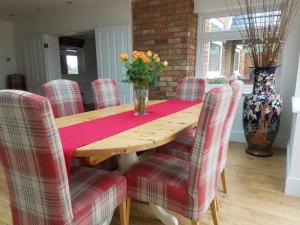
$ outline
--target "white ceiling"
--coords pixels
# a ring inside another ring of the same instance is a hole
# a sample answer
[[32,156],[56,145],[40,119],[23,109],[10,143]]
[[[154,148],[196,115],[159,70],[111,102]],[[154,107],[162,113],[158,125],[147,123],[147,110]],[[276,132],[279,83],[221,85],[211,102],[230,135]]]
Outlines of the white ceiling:
[[[0,0],[0,18],[7,20],[13,20],[24,17],[52,13],[50,12],[69,10],[96,5],[107,0]],[[68,5],[67,1],[71,1],[73,3]],[[16,16],[12,16],[12,14],[15,15]],[[38,10],[35,9],[42,9]]]

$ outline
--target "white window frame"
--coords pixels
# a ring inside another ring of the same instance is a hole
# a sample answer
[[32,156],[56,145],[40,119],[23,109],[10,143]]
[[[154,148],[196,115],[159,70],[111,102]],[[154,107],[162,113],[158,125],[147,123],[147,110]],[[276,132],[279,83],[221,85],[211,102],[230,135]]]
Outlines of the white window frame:
[[[215,77],[219,76],[219,78],[221,74],[222,62],[223,46],[222,42],[218,42],[220,41],[216,42],[209,42],[208,57],[208,63],[209,61],[210,51],[210,47],[211,43],[215,44],[219,46],[220,46],[220,54],[219,63],[220,61],[219,65],[219,69],[215,71],[213,71],[209,70],[209,63],[208,66],[208,70],[207,74],[211,76],[217,76]],[[204,49],[204,46],[203,47]]]
[[[203,77],[203,67],[204,52],[203,50],[205,41],[206,42],[218,42],[238,40],[242,40],[242,36],[238,30],[229,31],[211,32],[205,32],[205,19],[210,18],[215,18],[222,17],[231,16],[226,9],[222,11],[213,12],[207,13],[202,13],[198,15],[198,27],[197,38],[196,59],[196,63],[195,76],[198,77]],[[243,94],[246,94],[251,93],[253,88],[253,84],[246,84],[244,90]],[[225,84],[207,84],[206,87],[206,91],[208,91],[212,88],[218,86],[223,85]]]

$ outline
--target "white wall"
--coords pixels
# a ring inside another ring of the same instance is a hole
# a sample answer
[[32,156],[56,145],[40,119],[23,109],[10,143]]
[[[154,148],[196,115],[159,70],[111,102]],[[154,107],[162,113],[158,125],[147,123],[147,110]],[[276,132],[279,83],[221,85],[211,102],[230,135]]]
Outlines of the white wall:
[[[300,157],[300,141],[299,137],[300,133],[300,112],[299,108],[300,94],[300,57],[299,59],[300,45],[299,39],[300,33],[300,13],[299,11],[295,21],[297,21],[292,30],[285,49],[283,62],[281,83],[283,87],[283,91],[289,95],[295,95],[298,99],[298,110],[295,109],[296,104],[294,104],[294,112],[289,111],[285,112],[285,116],[282,121],[292,125],[291,134],[288,147],[287,158],[287,171],[286,186],[285,193],[293,195],[300,197],[300,165],[299,161]],[[285,105],[285,109],[288,110],[292,107],[291,105],[291,101],[287,101]],[[298,61],[298,74],[296,78],[297,65]],[[289,79],[285,79],[289,77]]]
[[[278,135],[274,145],[281,148],[286,148],[288,141],[291,128],[292,113],[291,104],[291,97],[294,93],[296,80],[298,60],[298,56],[300,51],[300,43],[299,39],[300,33],[300,10],[299,10],[288,38],[282,57],[282,66],[278,72],[279,77],[278,77],[280,93],[283,99],[283,110],[282,119]],[[205,14],[209,13],[213,13],[227,10],[225,0],[195,0],[195,12]],[[242,102],[241,100],[232,129],[231,140],[241,142],[245,142],[245,139],[242,124]]]
[[292,105],[293,111],[292,128],[288,148],[287,167],[287,171],[286,184],[285,193],[292,195],[294,195],[300,197],[300,166],[299,162],[300,156],[300,138],[299,140],[300,132],[300,56],[299,59],[298,72],[297,81],[295,95]]
[[281,126],[279,132],[279,136],[285,137],[289,137],[291,130],[292,114],[292,110],[291,97],[294,96],[297,77],[297,72],[298,64],[300,49],[300,43],[299,39],[300,35],[300,11],[299,9],[293,24],[291,28],[286,44],[282,57],[282,66],[280,72],[280,93],[283,99],[283,112],[281,122]]
[[99,2],[99,4],[84,8],[78,9],[73,9],[69,11],[57,12],[49,14],[26,18],[19,18],[15,23],[16,37],[17,57],[18,67],[21,72],[25,72],[23,53],[23,40],[25,35],[40,34],[48,34],[59,35],[67,33],[79,32],[91,30],[100,25],[104,26],[109,25],[130,24],[130,0],[107,0]]
[[[2,89],[6,88],[6,76],[9,74],[16,73],[17,71],[17,66],[15,53],[14,36],[14,30],[13,23],[4,21],[0,21],[0,73],[0,89]],[[10,61],[7,61],[7,58],[10,58]]]

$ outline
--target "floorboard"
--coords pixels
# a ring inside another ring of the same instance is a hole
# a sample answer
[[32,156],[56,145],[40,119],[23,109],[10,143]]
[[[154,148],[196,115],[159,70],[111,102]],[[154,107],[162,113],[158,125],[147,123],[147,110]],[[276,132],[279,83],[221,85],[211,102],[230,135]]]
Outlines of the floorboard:
[[[220,225],[298,225],[300,224],[300,198],[288,196],[283,193],[284,189],[285,165],[286,160],[285,151],[277,149],[273,157],[267,158],[259,158],[248,155],[244,151],[246,144],[230,143],[227,169],[226,173],[228,185],[228,194],[226,195],[220,190],[218,194],[219,198],[219,209]],[[132,204],[130,225],[161,225],[161,222],[156,219],[153,215],[147,204],[133,201]],[[3,174],[2,168],[0,165],[0,225],[11,225],[11,216],[7,190]],[[207,212],[201,220],[201,225],[212,225],[213,223],[210,212]],[[190,225],[190,221],[180,215],[175,214],[178,218],[181,225]],[[116,225],[120,224],[117,209],[115,215],[112,221],[112,225]]]

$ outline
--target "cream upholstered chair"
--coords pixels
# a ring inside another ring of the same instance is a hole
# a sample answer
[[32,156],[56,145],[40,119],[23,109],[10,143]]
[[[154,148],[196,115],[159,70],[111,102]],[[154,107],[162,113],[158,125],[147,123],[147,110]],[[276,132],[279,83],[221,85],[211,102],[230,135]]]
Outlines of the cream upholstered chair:
[[114,210],[120,204],[120,214],[122,225],[127,223],[126,209],[127,185],[125,177],[96,169],[82,167],[73,171],[68,179],[67,172],[61,142],[49,101],[46,98],[23,91],[9,90],[0,91],[0,159],[3,166],[9,192],[13,224],[16,225],[27,225],[31,224],[46,225],[97,225],[104,221]]
[[95,108],[98,109],[115,106],[120,105],[120,96],[118,88],[115,80],[107,79],[97,79],[91,83],[92,88],[93,92]]
[[50,101],[51,105],[55,118],[60,117],[71,115],[84,112],[84,109],[81,95],[78,83],[77,82],[63,79],[57,79],[59,80],[54,80],[44,84],[42,87],[42,89],[46,98]]
[[[160,206],[178,213],[190,219],[193,224],[199,224],[199,221],[210,206],[215,225],[218,225],[218,220],[215,201],[220,162],[220,145],[223,138],[226,134],[224,132],[225,121],[230,104],[232,93],[232,88],[228,87],[216,88],[210,91],[206,96],[200,115],[193,146],[190,161],[183,160],[163,153],[155,153],[136,164],[126,172],[128,187],[128,197]],[[127,205],[130,205],[130,198]]]

